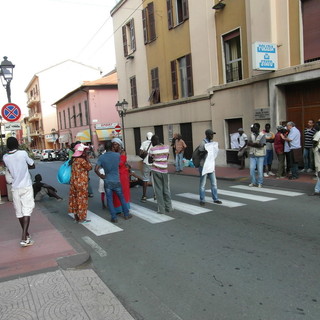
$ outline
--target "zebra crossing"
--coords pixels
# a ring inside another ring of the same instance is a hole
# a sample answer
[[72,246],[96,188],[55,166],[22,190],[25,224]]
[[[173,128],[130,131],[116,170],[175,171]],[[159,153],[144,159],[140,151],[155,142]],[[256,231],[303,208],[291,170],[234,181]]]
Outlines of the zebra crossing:
[[[260,202],[268,202],[278,200],[278,196],[293,197],[301,196],[305,193],[277,189],[269,188],[254,188],[243,185],[234,185],[229,187],[232,190],[223,189],[219,189],[219,197],[222,201],[222,204],[215,204],[212,199],[210,190],[205,191],[210,194],[204,198],[206,203],[222,207],[235,208],[248,205],[245,200]],[[151,209],[140,204],[130,203],[130,213],[134,216],[147,222],[153,224],[163,223],[175,220],[175,218],[166,214],[159,214],[157,211],[157,203],[152,197],[147,201],[152,204],[153,208]],[[196,215],[211,212],[213,208],[188,203],[182,200],[186,199],[198,202],[199,200],[199,195],[195,193],[179,193],[174,195],[180,200],[172,200],[172,204],[175,211],[192,215]],[[95,235],[100,236],[117,232],[124,231],[121,227],[112,223],[92,212],[88,210],[87,218],[91,220],[91,222],[83,224],[82,225]],[[222,197],[225,196],[235,198],[237,201],[225,199]],[[73,217],[73,214],[68,214],[72,217]]]

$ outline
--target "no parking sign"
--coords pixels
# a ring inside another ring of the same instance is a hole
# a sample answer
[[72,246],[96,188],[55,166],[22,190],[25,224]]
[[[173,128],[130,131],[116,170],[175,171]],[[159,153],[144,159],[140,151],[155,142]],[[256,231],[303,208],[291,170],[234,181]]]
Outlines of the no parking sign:
[[21,116],[21,110],[18,105],[17,105],[13,103],[10,103],[6,104],[2,107],[1,114],[3,118],[4,119],[8,121],[13,122],[18,121]]

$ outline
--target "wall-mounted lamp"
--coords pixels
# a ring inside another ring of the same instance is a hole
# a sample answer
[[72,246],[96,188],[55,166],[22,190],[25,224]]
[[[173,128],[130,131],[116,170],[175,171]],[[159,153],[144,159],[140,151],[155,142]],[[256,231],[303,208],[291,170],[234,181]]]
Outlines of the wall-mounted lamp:
[[220,0],[217,4],[212,7],[212,9],[217,10],[221,10],[227,5],[221,1],[223,0]]

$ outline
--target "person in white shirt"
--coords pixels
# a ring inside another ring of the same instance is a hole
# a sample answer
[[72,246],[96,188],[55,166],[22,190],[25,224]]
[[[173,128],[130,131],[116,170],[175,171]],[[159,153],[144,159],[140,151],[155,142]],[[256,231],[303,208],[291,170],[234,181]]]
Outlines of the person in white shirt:
[[146,202],[147,200],[146,194],[147,190],[147,186],[150,184],[151,172],[151,167],[152,165],[148,160],[149,151],[152,146],[151,141],[153,134],[152,132],[148,132],[146,138],[148,140],[143,141],[140,148],[140,156],[143,160],[142,176],[143,178],[143,194],[141,200],[141,202]]
[[7,140],[8,153],[3,156],[3,160],[5,165],[9,171],[12,178],[12,190],[13,200],[16,216],[20,223],[22,230],[22,238],[19,244],[23,247],[31,246],[34,242],[31,238],[29,232],[28,233],[31,214],[35,206],[33,189],[32,184],[32,180],[28,169],[34,169],[35,167],[34,161],[29,157],[26,151],[22,150],[18,150],[19,145],[18,140],[14,137],[9,137]]

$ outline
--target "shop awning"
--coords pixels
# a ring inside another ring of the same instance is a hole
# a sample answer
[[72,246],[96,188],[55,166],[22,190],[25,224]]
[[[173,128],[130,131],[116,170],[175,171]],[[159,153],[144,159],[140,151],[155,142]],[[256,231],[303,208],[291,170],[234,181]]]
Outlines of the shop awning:
[[97,137],[98,135],[98,140],[101,141],[111,140],[116,137],[122,138],[122,137],[121,133],[119,136],[118,134],[113,127],[108,129],[96,129]]
[[89,129],[88,129],[81,131],[77,133],[76,138],[76,140],[78,140],[82,142],[89,142],[91,141],[91,137],[90,134]]

